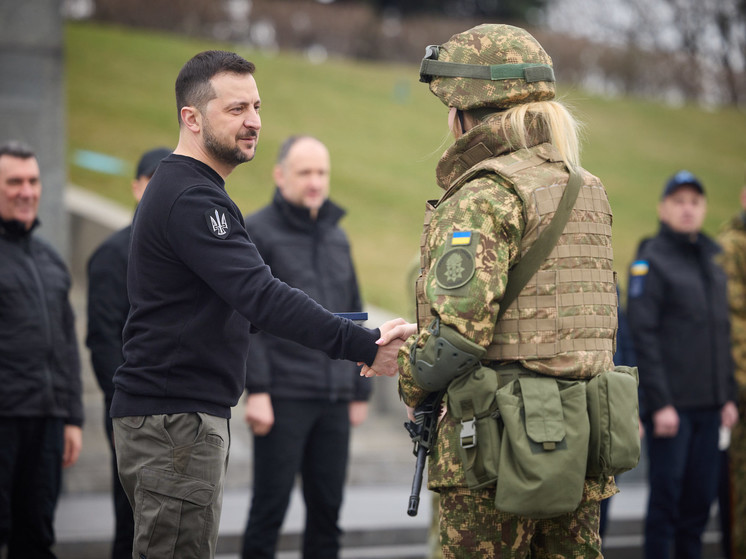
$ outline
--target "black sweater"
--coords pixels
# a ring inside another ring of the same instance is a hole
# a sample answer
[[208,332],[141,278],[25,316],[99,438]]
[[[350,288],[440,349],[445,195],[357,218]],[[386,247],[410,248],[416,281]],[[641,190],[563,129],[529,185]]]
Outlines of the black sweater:
[[189,157],[172,154],[161,162],[134,214],[127,281],[131,309],[124,331],[124,362],[114,377],[115,392],[111,408],[111,417],[196,412],[227,418],[244,390],[250,326],[321,350],[333,358],[372,363],[377,350],[375,342],[379,334],[331,314],[303,293],[274,278],[246,233],[242,214],[225,191],[223,179],[210,167]]
[[[289,204],[276,188],[272,203],[246,218],[246,227],[254,243],[275,277],[305,292],[317,302],[332,312],[352,312],[363,310],[347,235],[337,224],[345,212],[328,199],[322,206],[316,219],[311,219],[309,209]],[[371,390],[371,380],[358,374],[359,368],[353,363],[330,359],[323,353],[260,331],[251,337],[251,350],[247,367],[246,386],[249,392],[270,392],[274,398],[310,399],[333,401],[367,400]]]
[[727,299],[725,272],[713,261],[720,248],[716,243],[701,233],[693,240],[687,235],[676,233],[662,223],[658,235],[642,243],[630,274],[628,306],[628,322],[634,341],[639,370],[641,399],[648,414],[670,405],[682,409],[718,408],[728,401],[735,401],[736,394],[730,343],[729,311]]

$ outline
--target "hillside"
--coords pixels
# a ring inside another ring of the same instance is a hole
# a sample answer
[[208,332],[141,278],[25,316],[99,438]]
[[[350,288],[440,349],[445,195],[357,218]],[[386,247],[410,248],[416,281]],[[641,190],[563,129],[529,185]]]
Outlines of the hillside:
[[[132,207],[128,184],[139,154],[153,145],[174,146],[178,135],[172,84],[182,64],[195,53],[212,47],[234,50],[257,64],[256,77],[262,99],[263,126],[257,158],[236,170],[227,180],[228,190],[246,214],[269,202],[272,190],[271,171],[277,146],[290,133],[311,133],[328,144],[332,155],[332,197],[349,211],[343,225],[349,231],[365,301],[402,315],[409,314],[413,296],[405,278],[418,250],[424,200],[440,196],[434,181],[434,166],[449,142],[445,109],[418,79],[418,59],[404,66],[335,59],[317,65],[294,53],[267,54],[238,46],[79,22],[66,27],[66,78],[69,181]],[[584,167],[601,177],[608,190],[615,216],[614,231],[615,266],[622,282],[638,238],[656,231],[655,206],[664,180],[678,168],[687,168],[699,176],[708,190],[709,212],[705,228],[711,233],[736,211],[738,190],[743,183],[746,158],[746,114],[732,110],[707,111],[692,107],[674,108],[632,99],[603,99],[564,86],[560,93],[586,125],[583,156]],[[75,164],[77,150],[91,150],[129,162],[124,174],[114,175],[91,171]]]

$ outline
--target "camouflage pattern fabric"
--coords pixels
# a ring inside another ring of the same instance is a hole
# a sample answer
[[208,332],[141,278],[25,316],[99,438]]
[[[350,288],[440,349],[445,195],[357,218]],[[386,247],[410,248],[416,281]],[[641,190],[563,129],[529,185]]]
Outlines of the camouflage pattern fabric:
[[575,512],[548,519],[530,519],[500,512],[494,506],[495,492],[493,488],[472,492],[463,488],[450,488],[442,490],[440,496],[440,524],[443,559],[498,559],[601,558],[601,540],[598,533],[600,514],[600,503],[585,496]]
[[734,558],[746,558],[746,212],[736,217],[723,227],[718,239],[723,249],[720,262],[728,277],[728,292],[731,320],[732,348],[735,365],[735,375],[739,391],[739,421],[732,431],[729,450],[731,479],[732,503],[731,535]]
[[[477,175],[452,194],[448,201],[436,208],[423,246],[424,280],[426,294],[435,315],[470,341],[487,347],[492,343],[501,297],[505,290],[509,269],[518,259],[525,241],[526,213],[522,198],[508,181],[495,173],[485,172]],[[512,152],[500,121],[500,114],[496,114],[466,133],[445,153],[438,166],[438,183],[445,191],[470,167],[480,163],[472,157],[463,157],[466,151],[479,143],[487,148],[490,154],[483,157],[495,157]],[[444,494],[459,490],[468,494],[465,478],[457,449],[460,424],[447,412],[439,424],[436,444],[429,459],[428,487]],[[467,284],[449,292],[438,285],[435,277],[435,268],[430,266],[446,251],[449,234],[455,231],[470,231],[479,243],[475,250],[475,272]],[[588,534],[597,533],[598,502],[618,492],[612,477],[602,482],[585,480],[584,504],[563,523],[565,539],[573,549],[578,545],[566,539],[567,529],[575,530],[581,539],[587,538],[589,547],[599,547]],[[413,344],[423,347],[429,335],[424,328],[404,344],[399,354],[399,392],[406,404],[415,407],[427,394],[413,382],[409,355]],[[561,370],[590,375],[613,368],[610,343],[605,350],[584,350],[566,354],[556,366]],[[494,506],[494,488],[492,488],[491,514],[512,526],[523,526],[524,519],[498,512]],[[499,538],[517,537],[501,546],[519,545],[524,537],[532,539],[523,533],[505,531]],[[487,535],[478,539],[488,546],[502,540],[488,534],[496,534],[494,526]],[[615,327],[596,332],[606,342],[615,336]],[[548,139],[537,132],[533,139],[537,146],[527,151],[539,150]],[[441,521],[441,532],[455,529],[448,514]],[[599,313],[615,319],[616,305]],[[532,533],[552,546],[561,545],[545,538],[540,531]],[[524,362],[538,366],[550,362],[549,358]],[[444,546],[444,557],[471,557],[451,551],[449,556]],[[597,309],[582,307],[576,312],[593,314]],[[600,186],[599,196],[605,194]],[[591,176],[583,170],[584,177]],[[475,554],[481,558],[489,555]]]
[[[483,24],[451,37],[449,41],[439,47],[438,60],[455,63],[487,65],[518,64],[522,63],[541,64],[552,66],[552,60],[533,36],[523,29],[507,25]],[[503,109],[519,104],[535,101],[552,100],[555,95],[555,82],[543,81],[528,83],[523,79],[512,79],[496,81],[458,77],[434,77],[430,83],[430,90],[447,106],[467,110],[488,107]]]

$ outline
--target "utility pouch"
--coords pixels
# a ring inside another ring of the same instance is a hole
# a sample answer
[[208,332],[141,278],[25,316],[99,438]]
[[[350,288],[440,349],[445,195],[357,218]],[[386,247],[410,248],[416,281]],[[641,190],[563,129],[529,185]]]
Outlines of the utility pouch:
[[498,381],[496,370],[485,367],[481,367],[476,370],[453,380],[447,388],[449,413],[461,423],[458,450],[464,468],[467,484],[471,490],[494,484],[497,478],[502,432],[502,425],[499,418],[496,396]]
[[586,387],[584,381],[561,380],[553,377],[527,376],[513,380],[497,391],[498,406],[504,425],[499,461],[499,477],[497,483],[495,505],[498,510],[532,518],[548,518],[574,511],[579,504],[583,493],[589,441],[589,422],[586,407]]
[[620,474],[637,466],[640,456],[638,385],[638,372],[636,367],[617,366],[614,370],[602,372],[587,382],[587,398],[588,414],[591,428],[587,469],[587,477],[598,478]]

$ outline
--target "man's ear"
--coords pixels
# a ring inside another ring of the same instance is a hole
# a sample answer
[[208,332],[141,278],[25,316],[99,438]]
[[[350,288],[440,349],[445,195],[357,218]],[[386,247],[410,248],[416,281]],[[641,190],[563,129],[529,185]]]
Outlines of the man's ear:
[[657,206],[657,210],[659,221],[664,222],[667,218],[667,216],[665,210],[664,200],[660,200],[662,201],[659,201]]
[[202,116],[200,112],[196,107],[190,106],[185,106],[181,108],[180,114],[182,121],[187,128],[193,132],[197,133],[201,131],[202,125]]
[[283,174],[282,169],[280,164],[276,164],[273,168],[273,179],[274,183],[277,187],[281,188],[283,184]]

